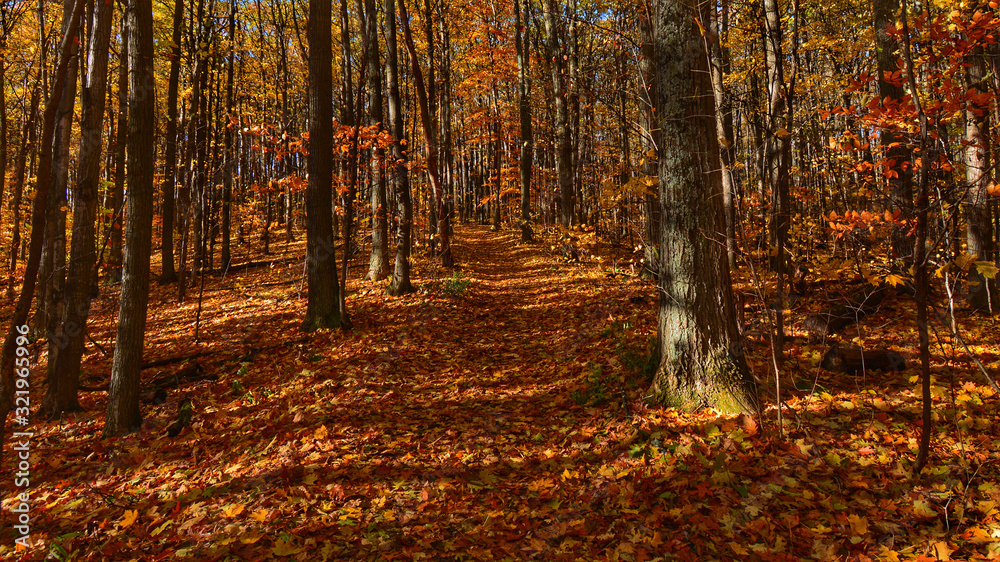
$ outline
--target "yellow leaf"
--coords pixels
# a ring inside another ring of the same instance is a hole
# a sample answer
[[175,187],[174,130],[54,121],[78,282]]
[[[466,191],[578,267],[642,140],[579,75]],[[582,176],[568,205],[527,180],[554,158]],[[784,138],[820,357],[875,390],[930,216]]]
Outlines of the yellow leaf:
[[294,546],[291,539],[287,540],[279,538],[275,543],[272,553],[275,556],[285,557],[297,554],[303,550]]
[[814,447],[814,445],[805,443],[805,438],[800,438],[795,441],[796,446],[799,448],[800,452],[804,455],[809,455],[810,450]]
[[951,560],[950,555],[955,550],[949,546],[947,542],[943,541],[936,541],[931,544],[931,547],[936,556],[937,560],[946,561]]
[[885,277],[885,282],[890,285],[894,287],[905,284],[906,280],[902,277],[895,274],[890,274]]
[[780,129],[776,131],[775,132],[775,136],[779,137],[780,138],[785,138],[791,136],[791,134],[787,129],[783,128]]
[[999,270],[992,262],[984,261],[976,261],[975,266],[978,272],[984,277],[991,280],[995,279]]
[[138,510],[126,510],[120,523],[121,528],[127,528],[135,523],[137,519],[138,515]]
[[937,511],[925,500],[914,500],[913,505],[913,511],[915,515],[927,518],[937,517]]
[[254,512],[250,515],[251,519],[252,519],[259,523],[263,523],[267,519],[269,515],[269,510],[262,509]]
[[235,517],[239,515],[244,511],[245,507],[243,504],[234,504],[227,505],[223,510],[224,515],[231,518]]
[[847,516],[853,533],[858,536],[865,536],[868,532],[868,523],[867,518],[853,514]]

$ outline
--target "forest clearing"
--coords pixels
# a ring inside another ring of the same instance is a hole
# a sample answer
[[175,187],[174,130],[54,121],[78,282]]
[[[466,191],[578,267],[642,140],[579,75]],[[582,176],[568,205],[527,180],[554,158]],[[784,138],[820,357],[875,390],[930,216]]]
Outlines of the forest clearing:
[[999,386],[1000,160],[1000,20],[997,3],[959,0],[514,0],[511,4],[462,0],[0,0],[0,356],[0,558],[14,560],[523,560],[947,560],[1000,558]]
[[[143,388],[167,388],[165,403],[145,401],[142,430],[111,441],[100,437],[106,391],[82,393],[83,412],[54,423],[32,420],[32,548],[16,557],[8,540],[0,552],[7,559],[165,559],[177,557],[199,560],[496,559],[732,560],[869,559],[966,559],[995,554],[997,484],[994,394],[961,357],[935,354],[935,459],[919,486],[909,482],[920,412],[912,370],[858,375],[829,372],[818,367],[825,345],[794,338],[784,378],[785,434],[778,436],[773,405],[758,419],[705,411],[689,414],[645,405],[650,347],[655,337],[655,286],[595,263],[569,263],[543,244],[519,244],[514,233],[473,226],[457,228],[455,253],[464,266],[457,286],[450,276],[416,267],[419,292],[401,301],[384,295],[384,283],[352,280],[348,288],[354,328],[302,335],[301,260],[283,261],[206,280],[202,344],[192,342],[195,303],[177,304],[162,287],[153,291]],[[912,357],[913,300],[900,299],[871,317],[866,336]],[[112,334],[115,295],[111,291],[95,303],[94,339],[105,344]],[[106,386],[111,359],[95,350],[84,363],[84,385]],[[767,373],[770,359],[765,341],[748,345],[753,372]],[[191,423],[175,436],[167,435],[186,399],[192,403]],[[997,328],[972,319],[984,339],[995,340]],[[803,317],[815,305],[802,303],[793,315]],[[994,349],[983,360],[1000,361]]]

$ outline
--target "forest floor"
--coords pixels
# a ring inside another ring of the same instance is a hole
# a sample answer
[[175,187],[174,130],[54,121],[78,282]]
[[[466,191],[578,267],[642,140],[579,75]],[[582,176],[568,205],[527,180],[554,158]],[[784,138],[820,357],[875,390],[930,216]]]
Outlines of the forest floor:
[[[120,439],[101,439],[106,392],[82,392],[83,412],[56,422],[32,419],[31,549],[13,552],[14,534],[5,522],[0,558],[11,560],[99,560],[430,559],[647,560],[960,559],[1000,556],[1000,475],[996,396],[964,355],[949,358],[934,350],[936,436],[929,468],[917,483],[909,477],[920,430],[916,370],[858,377],[819,370],[823,347],[797,339],[790,342],[784,388],[784,433],[779,435],[774,400],[761,419],[721,416],[711,411],[689,414],[644,405],[649,381],[648,351],[655,338],[656,299],[653,284],[615,270],[612,263],[566,263],[546,243],[518,244],[515,233],[461,225],[454,250],[461,269],[452,275],[416,260],[417,293],[399,299],[384,296],[385,284],[352,280],[347,301],[354,328],[305,334],[299,330],[305,304],[300,251],[264,267],[239,269],[206,279],[198,342],[193,341],[198,287],[179,305],[175,285],[152,287],[143,387],[169,386],[165,404],[144,403],[142,431]],[[914,364],[913,302],[901,298],[872,321],[868,339],[898,349]],[[94,307],[91,336],[109,351],[117,294],[105,289]],[[111,358],[88,345],[83,384],[98,389],[107,382]],[[773,387],[769,350],[764,341],[751,340],[749,359],[760,379]],[[174,437],[165,434],[186,398],[193,402],[192,424]],[[996,322],[976,319],[976,342],[1000,342]],[[11,521],[11,478],[3,477],[4,520]],[[34,372],[33,404],[41,401],[43,369]],[[996,369],[997,349],[980,345],[981,358]]]

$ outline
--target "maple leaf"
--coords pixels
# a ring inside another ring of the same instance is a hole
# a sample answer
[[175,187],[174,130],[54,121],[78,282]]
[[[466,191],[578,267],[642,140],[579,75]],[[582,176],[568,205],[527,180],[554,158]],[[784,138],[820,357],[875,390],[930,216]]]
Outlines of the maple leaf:
[[129,527],[135,523],[138,517],[138,510],[126,510],[120,522],[120,527],[124,529]]

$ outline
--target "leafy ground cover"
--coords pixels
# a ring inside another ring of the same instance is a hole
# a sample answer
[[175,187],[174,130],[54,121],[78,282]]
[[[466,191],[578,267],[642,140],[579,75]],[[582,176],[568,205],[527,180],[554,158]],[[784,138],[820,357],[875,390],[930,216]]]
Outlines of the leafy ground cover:
[[[997,400],[965,353],[941,336],[934,353],[936,438],[930,467],[917,482],[909,477],[920,427],[914,370],[853,376],[819,370],[823,347],[800,338],[791,341],[783,383],[784,423],[779,435],[773,397],[763,418],[717,416],[711,410],[688,415],[645,405],[657,305],[654,286],[614,269],[610,258],[599,264],[566,263],[545,244],[519,245],[513,233],[462,226],[454,250],[463,269],[453,274],[418,267],[420,292],[402,299],[385,297],[382,283],[350,283],[354,329],[305,335],[298,330],[304,306],[300,259],[207,279],[199,344],[192,339],[197,303],[176,304],[172,287],[154,287],[147,348],[145,381],[179,379],[162,405],[145,404],[143,431],[122,439],[100,440],[105,392],[83,393],[84,413],[55,422],[33,419],[32,549],[14,552],[11,530],[0,546],[3,559],[144,560],[522,559],[715,560],[885,559],[938,560],[994,557],[1000,553]],[[913,305],[902,297],[867,323],[866,339],[898,350],[913,363]],[[998,329],[991,319],[962,318],[981,361],[996,370]],[[115,294],[95,302],[94,340],[109,342]],[[773,388],[768,346],[750,337],[749,360],[767,388]],[[86,358],[84,385],[106,384],[110,358],[96,350]],[[192,424],[173,438],[166,433],[185,401],[191,400]],[[820,305],[803,301],[798,313]],[[11,507],[6,478],[4,511]]]

